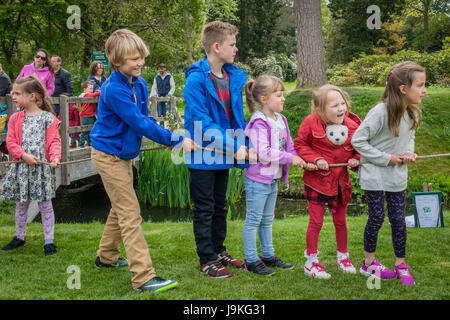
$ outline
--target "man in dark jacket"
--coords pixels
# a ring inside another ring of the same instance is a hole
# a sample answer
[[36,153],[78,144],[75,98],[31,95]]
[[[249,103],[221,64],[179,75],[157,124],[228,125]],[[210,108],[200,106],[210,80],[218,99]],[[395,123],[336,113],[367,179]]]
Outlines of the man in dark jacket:
[[0,96],[6,96],[6,94],[9,94],[11,90],[11,81],[9,77],[2,69],[2,65],[0,63]]
[[[60,95],[73,96],[72,81],[71,75],[68,71],[61,67],[62,59],[58,56],[52,56],[50,61],[55,71],[55,90],[51,97],[59,97]],[[54,105],[56,115],[59,116],[60,111],[60,107],[59,103]]]

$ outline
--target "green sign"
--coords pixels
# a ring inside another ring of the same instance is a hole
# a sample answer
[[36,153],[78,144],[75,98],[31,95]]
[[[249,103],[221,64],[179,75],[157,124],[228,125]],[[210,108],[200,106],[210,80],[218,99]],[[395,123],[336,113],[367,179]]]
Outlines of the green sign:
[[98,61],[102,63],[106,67],[104,68],[109,68],[109,64],[105,51],[92,51],[91,54],[91,60],[94,61]]

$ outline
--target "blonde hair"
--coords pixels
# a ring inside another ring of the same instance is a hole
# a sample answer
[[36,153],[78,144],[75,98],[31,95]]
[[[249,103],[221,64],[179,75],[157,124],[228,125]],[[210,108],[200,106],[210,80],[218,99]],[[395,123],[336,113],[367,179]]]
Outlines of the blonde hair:
[[137,50],[143,59],[149,55],[149,51],[143,40],[137,35],[133,32],[127,29],[119,29],[112,33],[105,43],[105,50],[112,70],[117,72],[117,67],[123,64],[130,56],[132,54]]
[[207,24],[203,27],[201,40],[204,48],[207,54],[210,52],[212,44],[216,43],[223,44],[229,35],[237,35],[238,31],[237,27],[228,23],[220,21],[214,21]]
[[246,96],[246,103],[249,110],[252,114],[254,112],[256,103],[261,104],[261,96],[269,96],[273,93],[279,90],[284,91],[285,89],[284,85],[282,80],[274,76],[263,74],[256,78],[256,80],[252,80],[247,82],[244,87]]
[[425,73],[425,69],[417,63],[411,61],[407,61],[394,65],[388,72],[385,91],[381,99],[386,105],[388,116],[388,123],[389,129],[395,138],[399,135],[399,129],[401,118],[406,110],[412,122],[410,130],[418,129],[422,117],[422,113],[418,105],[406,105],[405,103],[404,96],[400,90],[400,86],[404,85],[409,88],[412,84],[414,80],[414,76],[416,72]]
[[42,84],[37,77],[33,75],[34,76],[29,76],[23,77],[15,81],[14,84],[20,87],[22,91],[28,94],[34,93],[36,97],[36,101],[35,102],[38,107],[42,110],[50,112],[54,114],[53,108],[46,98],[46,90]]
[[348,116],[350,109],[349,96],[347,92],[336,86],[328,84],[322,86],[313,92],[311,107],[311,113],[317,112],[321,116],[325,114],[325,109],[326,109],[328,93],[331,91],[339,92],[347,106],[346,110],[345,115]]

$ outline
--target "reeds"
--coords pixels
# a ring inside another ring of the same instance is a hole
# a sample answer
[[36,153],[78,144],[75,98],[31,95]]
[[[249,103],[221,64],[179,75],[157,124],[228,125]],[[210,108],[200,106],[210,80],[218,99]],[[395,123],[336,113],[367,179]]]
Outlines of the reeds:
[[[142,203],[154,206],[161,206],[183,208],[191,208],[193,204],[190,197],[189,180],[190,174],[188,168],[183,164],[177,165],[172,162],[171,157],[171,151],[167,149],[142,152],[140,156],[139,167],[137,173],[137,178],[138,184],[136,190],[137,196]],[[240,200],[244,189],[243,182],[243,170],[234,168],[230,170],[227,191],[226,195],[228,204],[233,204]]]

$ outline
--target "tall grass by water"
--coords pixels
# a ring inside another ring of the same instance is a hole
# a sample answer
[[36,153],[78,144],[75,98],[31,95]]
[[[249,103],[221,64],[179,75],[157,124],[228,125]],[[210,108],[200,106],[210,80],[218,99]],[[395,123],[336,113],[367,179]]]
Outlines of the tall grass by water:
[[[142,203],[154,206],[160,206],[184,208],[191,208],[193,203],[190,197],[189,179],[190,175],[189,170],[184,163],[180,164],[176,164],[172,161],[171,154],[171,150],[167,149],[142,152],[140,157],[137,178],[138,183],[136,189],[137,196]],[[244,190],[243,181],[243,170],[234,168],[229,171],[229,177],[226,195],[228,204],[233,204],[238,202],[241,198]]]

